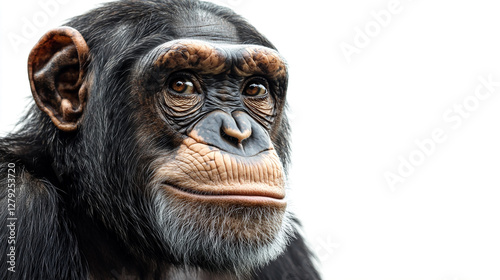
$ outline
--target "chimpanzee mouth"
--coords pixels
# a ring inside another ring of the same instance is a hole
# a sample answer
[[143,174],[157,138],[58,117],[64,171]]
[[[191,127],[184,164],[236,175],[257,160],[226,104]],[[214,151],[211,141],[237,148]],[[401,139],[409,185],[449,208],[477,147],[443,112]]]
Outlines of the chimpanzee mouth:
[[173,195],[188,199],[206,201],[224,203],[238,204],[244,206],[275,206],[284,207],[287,203],[284,195],[275,192],[260,190],[256,188],[246,188],[238,185],[239,189],[235,189],[220,191],[201,191],[190,188],[180,187],[177,185],[165,181],[162,185],[166,188],[171,191]]
[[229,202],[250,205],[286,205],[285,198],[285,185],[283,167],[276,151],[272,148],[261,152],[254,156],[248,157],[225,152],[203,143],[198,142],[191,138],[187,138],[181,145],[176,154],[174,159],[155,168],[159,180],[175,197],[199,201],[210,201],[214,203]]

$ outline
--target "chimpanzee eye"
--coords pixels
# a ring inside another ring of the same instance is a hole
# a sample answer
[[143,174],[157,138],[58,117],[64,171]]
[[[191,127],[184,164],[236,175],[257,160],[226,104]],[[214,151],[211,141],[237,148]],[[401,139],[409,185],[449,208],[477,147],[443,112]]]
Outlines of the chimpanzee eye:
[[251,83],[253,84],[249,84],[245,89],[244,94],[250,96],[261,96],[266,94],[267,93],[267,89],[264,85],[256,83]]
[[248,82],[245,86],[243,90],[243,94],[247,96],[254,97],[265,96],[268,92],[268,86],[267,82],[263,79],[259,78],[257,78]]
[[169,84],[169,89],[170,89],[176,93],[181,94],[192,94],[197,93],[193,81],[192,82],[189,78],[183,77],[175,77],[177,78],[173,78]]

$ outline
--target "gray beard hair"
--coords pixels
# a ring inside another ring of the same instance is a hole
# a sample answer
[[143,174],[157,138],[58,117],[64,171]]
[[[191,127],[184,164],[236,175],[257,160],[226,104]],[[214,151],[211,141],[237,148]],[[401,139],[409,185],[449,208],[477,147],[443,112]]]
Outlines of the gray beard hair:
[[276,258],[282,253],[294,234],[293,221],[289,212],[274,208],[260,207],[253,207],[206,205],[194,202],[181,202],[164,191],[162,185],[157,185],[153,196],[156,218],[159,227],[163,232],[164,241],[171,254],[184,265],[183,269],[187,271],[194,271],[200,268],[215,272],[230,272],[238,279],[244,279],[250,276],[255,269],[263,266]]

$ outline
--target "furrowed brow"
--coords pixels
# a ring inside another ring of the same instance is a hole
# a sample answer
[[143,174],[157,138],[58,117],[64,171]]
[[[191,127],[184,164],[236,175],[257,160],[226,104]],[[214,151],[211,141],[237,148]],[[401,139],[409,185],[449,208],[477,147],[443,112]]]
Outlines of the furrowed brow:
[[287,76],[287,69],[286,62],[282,58],[275,50],[261,46],[255,45],[220,45],[194,40],[178,40],[162,45],[158,51],[159,53],[154,63],[155,67],[165,68],[172,70],[191,69],[196,71],[201,74],[219,74],[230,70],[239,76],[246,77],[254,75],[261,75],[273,78],[281,78]]
[[240,76],[262,75],[274,78],[283,77],[287,75],[287,68],[286,63],[276,51],[262,46],[249,46],[238,50],[237,60],[233,64],[233,71]]
[[219,49],[209,44],[203,42],[182,40],[174,42],[171,44],[162,46],[163,49],[155,62],[155,66],[173,70],[180,69],[192,69],[201,74],[218,74],[228,70],[229,66],[225,53]]

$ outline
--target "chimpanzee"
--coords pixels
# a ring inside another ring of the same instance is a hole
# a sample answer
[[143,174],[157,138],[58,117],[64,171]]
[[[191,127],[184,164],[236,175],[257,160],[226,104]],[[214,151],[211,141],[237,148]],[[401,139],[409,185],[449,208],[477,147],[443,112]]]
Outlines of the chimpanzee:
[[1,249],[0,279],[320,279],[311,254],[298,231],[298,222],[287,210],[285,183],[289,154],[289,127],[286,116],[287,64],[273,45],[252,26],[231,10],[209,3],[192,0],[126,0],[110,3],[70,20],[66,25],[47,32],[31,51],[28,61],[28,74],[35,103],[17,131],[0,139]]

